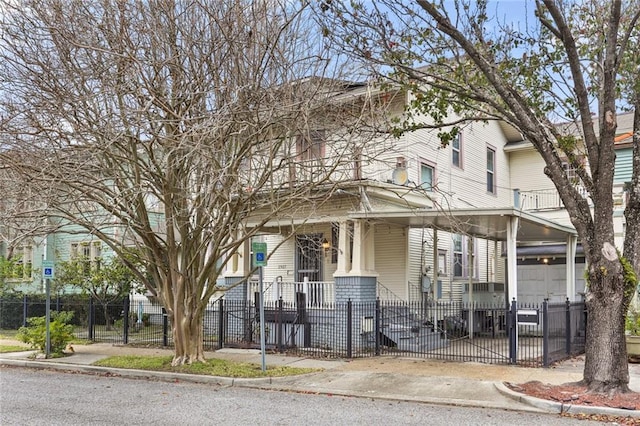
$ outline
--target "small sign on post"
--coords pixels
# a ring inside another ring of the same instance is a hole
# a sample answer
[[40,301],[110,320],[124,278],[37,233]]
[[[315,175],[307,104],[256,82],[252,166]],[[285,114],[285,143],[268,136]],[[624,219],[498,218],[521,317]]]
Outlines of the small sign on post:
[[54,279],[55,275],[55,270],[54,261],[50,261],[44,260],[42,263],[43,279]]
[[255,266],[267,266],[267,243],[261,242],[252,242],[252,248]]

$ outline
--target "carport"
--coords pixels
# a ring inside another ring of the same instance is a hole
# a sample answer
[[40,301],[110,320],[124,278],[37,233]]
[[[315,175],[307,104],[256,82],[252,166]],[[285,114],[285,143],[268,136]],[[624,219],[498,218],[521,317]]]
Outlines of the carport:
[[[516,250],[518,243],[538,244],[557,243],[561,242],[566,244],[566,294],[570,301],[575,301],[575,260],[577,241],[577,233],[575,229],[533,214],[512,208],[479,208],[475,209],[453,209],[445,211],[432,209],[422,209],[394,211],[356,212],[349,214],[349,220],[367,220],[373,223],[389,223],[416,228],[430,228],[434,230],[434,239],[437,239],[437,230],[456,233],[463,233],[470,236],[496,241],[506,242],[507,266],[507,295],[510,300],[517,299],[518,290],[517,273],[517,257]],[[437,253],[434,254],[434,270],[437,270]]]

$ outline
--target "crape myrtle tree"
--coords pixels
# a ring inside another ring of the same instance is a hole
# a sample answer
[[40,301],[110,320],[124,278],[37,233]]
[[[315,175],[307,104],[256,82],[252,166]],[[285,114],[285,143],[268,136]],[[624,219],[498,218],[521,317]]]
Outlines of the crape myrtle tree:
[[[469,120],[503,120],[515,126],[546,162],[544,172],[553,182],[583,245],[588,268],[586,272],[588,324],[583,382],[593,392],[627,392],[629,378],[624,332],[624,319],[640,265],[640,153],[638,149],[640,118],[638,37],[640,8],[638,1],[560,1],[546,0],[503,4],[484,1],[402,1],[396,0],[337,2],[328,0],[319,3],[317,9],[326,37],[342,42],[342,51],[350,53],[380,78],[381,84],[399,84],[414,96],[404,119],[397,123],[398,134],[425,126],[444,128],[441,134],[444,144]],[[633,177],[628,189],[625,239],[623,248],[614,247],[613,206],[614,143],[617,112],[634,108],[633,159]],[[518,10],[519,22],[506,20],[507,9]],[[577,183],[562,167],[566,161],[578,176]],[[587,191],[587,198],[577,190],[578,185]]]
[[[219,288],[215,284],[227,264],[264,224],[277,218],[290,230],[295,218],[308,217],[328,200],[339,181],[353,177],[354,152],[363,163],[374,157],[384,146],[374,134],[375,111],[366,97],[350,98],[343,94],[347,83],[342,77],[345,63],[328,56],[327,41],[315,30],[306,3],[281,0],[239,0],[200,2],[51,0],[16,2],[1,1],[0,74],[0,114],[3,134],[2,165],[20,176],[21,184],[39,197],[39,214],[63,230],[81,230],[101,240],[133,270],[137,279],[164,306],[171,321],[175,348],[174,365],[203,361],[203,317],[208,301]],[[133,258],[122,255],[132,247]]]

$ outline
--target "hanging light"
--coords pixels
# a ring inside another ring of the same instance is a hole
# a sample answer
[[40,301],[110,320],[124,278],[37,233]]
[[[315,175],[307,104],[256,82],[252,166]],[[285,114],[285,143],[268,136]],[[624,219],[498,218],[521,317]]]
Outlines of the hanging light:
[[326,239],[323,239],[321,244],[323,249],[329,249],[331,246],[330,242],[325,238]]

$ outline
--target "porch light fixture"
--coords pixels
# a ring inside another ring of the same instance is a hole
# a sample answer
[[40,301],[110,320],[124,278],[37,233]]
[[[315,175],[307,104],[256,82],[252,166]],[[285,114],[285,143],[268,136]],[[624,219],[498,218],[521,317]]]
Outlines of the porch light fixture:
[[331,247],[330,243],[326,238],[324,239],[323,239],[321,244],[323,249],[327,250],[328,249]]

